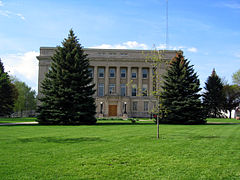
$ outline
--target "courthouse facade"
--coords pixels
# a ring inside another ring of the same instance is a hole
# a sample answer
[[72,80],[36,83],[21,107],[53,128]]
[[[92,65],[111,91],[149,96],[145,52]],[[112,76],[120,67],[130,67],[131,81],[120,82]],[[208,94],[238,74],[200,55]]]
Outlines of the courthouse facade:
[[[156,102],[150,93],[153,89],[153,66],[148,62],[146,62],[146,55],[152,52],[149,50],[136,50],[114,49],[91,49],[87,48],[83,50],[88,56],[90,64],[89,69],[95,85],[96,91],[94,95],[96,106],[97,117],[103,116],[104,117],[122,117],[127,114],[128,117],[150,117],[150,112]],[[40,47],[40,54],[37,58],[39,61],[39,67],[38,88],[39,96],[41,96],[41,83],[50,67],[52,57],[56,48],[50,47]],[[170,60],[176,55],[177,51],[171,50],[164,50],[164,60]],[[164,68],[160,71],[164,72]]]

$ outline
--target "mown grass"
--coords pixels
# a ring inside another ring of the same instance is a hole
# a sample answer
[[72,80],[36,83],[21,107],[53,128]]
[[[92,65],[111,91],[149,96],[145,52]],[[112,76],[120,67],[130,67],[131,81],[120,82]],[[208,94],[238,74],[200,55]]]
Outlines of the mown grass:
[[240,179],[240,125],[236,124],[224,125],[160,125],[160,139],[156,139],[156,125],[150,122],[137,122],[134,126],[130,122],[114,121],[108,123],[105,121],[93,126],[42,126],[38,125],[30,126],[23,125],[19,126],[0,126],[0,179],[109,179]]

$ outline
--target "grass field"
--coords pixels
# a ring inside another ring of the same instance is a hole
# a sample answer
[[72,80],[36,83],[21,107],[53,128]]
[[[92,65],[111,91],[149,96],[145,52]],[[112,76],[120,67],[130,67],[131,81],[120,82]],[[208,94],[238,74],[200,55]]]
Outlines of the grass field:
[[[98,124],[93,126],[44,126],[36,125],[4,126],[0,126],[0,179],[98,179],[240,179],[240,125],[236,124],[220,125],[160,125],[160,139],[156,140],[156,125],[150,122],[137,122],[134,126],[130,122],[116,121],[102,121]],[[216,119],[210,119],[211,122],[227,122],[230,120]]]

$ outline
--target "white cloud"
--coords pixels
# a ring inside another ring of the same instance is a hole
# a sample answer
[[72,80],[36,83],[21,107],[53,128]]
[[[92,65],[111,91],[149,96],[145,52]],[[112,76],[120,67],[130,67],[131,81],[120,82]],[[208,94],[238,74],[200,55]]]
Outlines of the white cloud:
[[3,3],[1,0],[0,2],[0,7],[5,5]]
[[39,54],[39,52],[32,51],[21,54],[8,54],[4,56],[1,58],[5,68],[5,71],[8,71],[10,75],[16,76],[20,80],[25,82],[34,89],[37,90],[38,74],[38,62],[36,58]]
[[198,51],[197,48],[193,47],[189,48],[187,48],[187,51],[195,53]]
[[[18,17],[23,20],[25,20],[25,17],[20,13],[16,13],[6,10],[0,10],[0,15],[10,18],[11,17]],[[0,0],[0,8],[1,6],[2,5],[3,7],[3,4],[1,4],[1,2]]]
[[15,14],[23,20],[25,20],[25,17],[20,13]]
[[228,3],[224,3],[223,6],[233,9],[240,9],[240,3],[234,2],[230,2]]
[[135,42],[137,41],[129,41],[125,42],[121,44],[109,45],[111,44],[103,44],[98,46],[90,47],[91,48],[95,48],[110,49],[148,49],[148,46],[146,44]]
[[[169,46],[167,49],[172,50],[181,50],[190,52],[194,53],[198,52],[198,49],[194,47],[190,47],[180,46]],[[166,49],[166,48],[166,44],[161,44],[157,46],[157,49]]]

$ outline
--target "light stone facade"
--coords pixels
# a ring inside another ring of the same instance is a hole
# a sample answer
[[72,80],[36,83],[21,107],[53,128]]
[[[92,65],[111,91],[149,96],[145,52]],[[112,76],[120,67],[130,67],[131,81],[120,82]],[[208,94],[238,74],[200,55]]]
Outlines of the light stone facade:
[[[83,50],[88,56],[90,64],[89,70],[92,70],[92,75],[96,90],[94,95],[96,106],[97,117],[150,117],[150,112],[154,105],[154,99],[150,94],[153,88],[152,75],[153,70],[152,65],[148,62],[146,62],[146,55],[152,52],[149,50],[136,50],[114,49],[91,49],[87,48]],[[51,56],[53,55],[56,48],[50,47],[40,47],[40,56],[36,56],[39,61],[38,93],[41,92],[41,83],[49,69],[51,62]],[[170,60],[176,55],[177,51],[171,50],[164,50],[164,57],[166,60]],[[140,89],[144,89],[148,92],[145,94],[141,93]],[[164,72],[164,69],[159,70]]]

